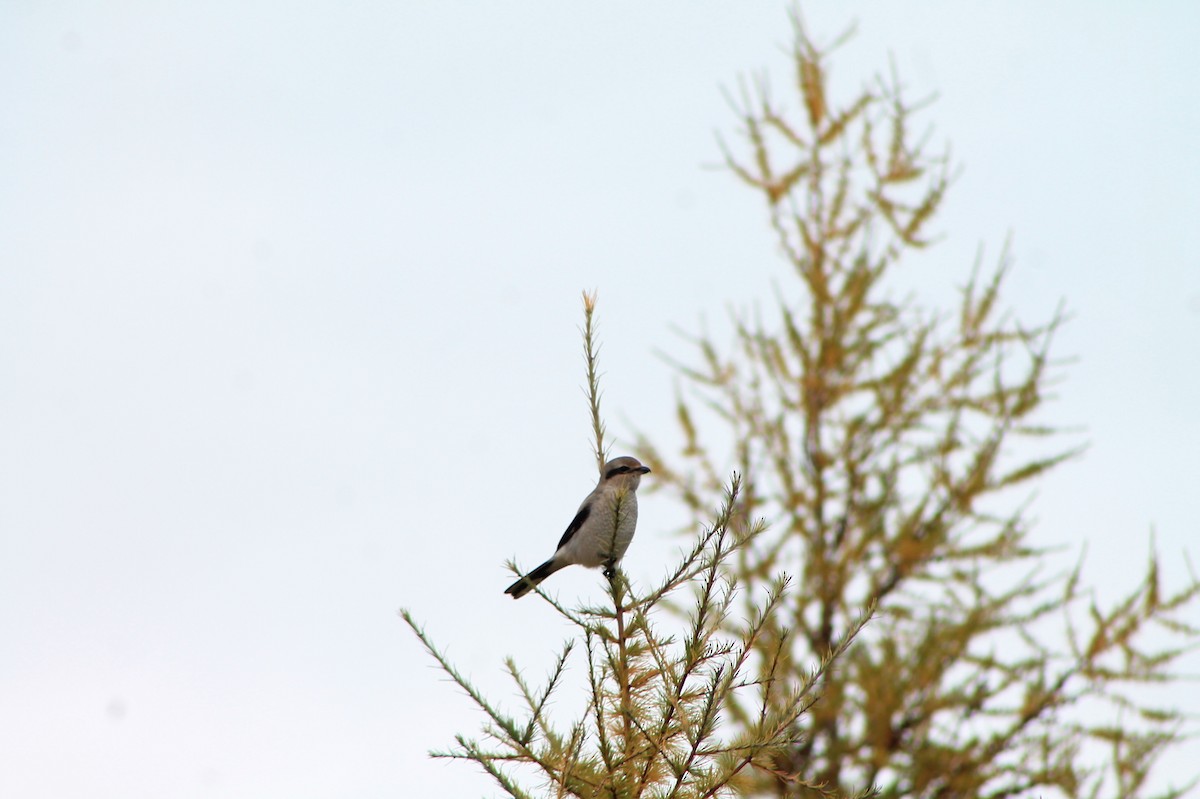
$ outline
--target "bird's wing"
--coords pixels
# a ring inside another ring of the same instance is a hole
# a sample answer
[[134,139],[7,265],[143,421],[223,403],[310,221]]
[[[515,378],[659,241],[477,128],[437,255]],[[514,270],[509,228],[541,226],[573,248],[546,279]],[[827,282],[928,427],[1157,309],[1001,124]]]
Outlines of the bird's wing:
[[557,545],[557,549],[560,549],[568,543],[573,536],[582,526],[590,514],[591,507],[591,503],[587,502],[581,506],[576,515],[570,523]]

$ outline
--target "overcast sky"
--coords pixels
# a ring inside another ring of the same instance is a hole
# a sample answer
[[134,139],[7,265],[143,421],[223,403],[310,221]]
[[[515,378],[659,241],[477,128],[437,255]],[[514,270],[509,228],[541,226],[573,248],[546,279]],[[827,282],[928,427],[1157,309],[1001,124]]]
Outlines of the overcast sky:
[[[542,602],[504,597],[507,557],[533,563],[547,555],[593,478],[577,328],[581,289],[599,289],[606,411],[618,440],[635,426],[672,442],[672,375],[653,351],[686,352],[672,328],[696,329],[788,282],[757,197],[719,169],[715,135],[736,125],[720,89],[763,69],[784,96],[788,23],[782,3],[276,3],[244,1],[192,3],[7,2],[0,6],[0,795],[8,797],[367,797],[496,795],[470,766],[428,761],[424,752],[479,729],[480,716],[434,669],[394,613],[406,605],[481,685],[508,699],[500,663],[510,653],[541,675],[567,631]],[[1063,299],[1075,316],[1055,345],[1072,363],[1046,419],[1079,427],[1091,449],[1041,483],[1033,508],[1036,543],[1064,547],[1063,567],[1088,543],[1087,579],[1110,598],[1134,586],[1155,530],[1169,587],[1184,582],[1183,550],[1198,551],[1200,413],[1200,7],[1195,4],[871,2],[810,5],[805,13],[816,38],[830,40],[856,18],[860,33],[833,61],[834,87],[849,93],[894,60],[914,96],[939,94],[927,116],[963,168],[938,225],[945,240],[911,266],[910,278],[931,305],[952,297],[981,245],[993,260],[1010,232],[1015,263],[1004,306],[1022,320],[1044,320]],[[650,494],[626,566],[635,580],[657,577],[674,550],[675,509]],[[599,574],[579,569],[556,575],[554,589],[567,601],[601,595]],[[1167,760],[1161,776],[1178,784],[1195,772],[1196,742]],[[1195,690],[1178,701],[1200,713]]]

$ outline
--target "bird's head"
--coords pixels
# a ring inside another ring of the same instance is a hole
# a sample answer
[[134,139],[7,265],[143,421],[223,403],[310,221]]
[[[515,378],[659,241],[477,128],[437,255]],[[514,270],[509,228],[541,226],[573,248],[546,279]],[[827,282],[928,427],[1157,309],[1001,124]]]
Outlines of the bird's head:
[[602,483],[619,485],[632,489],[636,489],[642,475],[651,472],[650,468],[643,465],[635,458],[628,456],[622,456],[608,461],[603,467]]

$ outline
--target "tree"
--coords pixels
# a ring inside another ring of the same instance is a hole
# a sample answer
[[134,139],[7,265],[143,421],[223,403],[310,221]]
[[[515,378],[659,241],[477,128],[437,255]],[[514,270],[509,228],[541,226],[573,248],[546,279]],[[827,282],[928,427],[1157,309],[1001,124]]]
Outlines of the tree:
[[[893,275],[931,243],[930,228],[950,185],[949,159],[909,132],[920,107],[907,103],[897,78],[879,80],[845,104],[835,104],[826,91],[830,48],[817,47],[797,19],[793,58],[799,119],[774,102],[762,82],[735,99],[745,149],[724,148],[731,172],[765,198],[771,226],[795,282],[777,292],[772,313],[734,313],[734,345],[727,353],[706,334],[693,339],[698,355],[694,365],[675,364],[685,386],[676,406],[685,447],[670,458],[643,435],[636,452],[663,485],[700,520],[719,494],[727,467],[742,474],[740,513],[767,518],[768,529],[724,564],[733,580],[754,588],[783,572],[799,575],[793,588],[753,630],[758,669],[799,674],[846,638],[870,607],[876,615],[849,650],[820,673],[820,700],[797,721],[790,744],[740,787],[746,796],[813,797],[869,791],[891,798],[1147,797],[1149,767],[1184,734],[1179,712],[1139,702],[1137,686],[1174,681],[1179,654],[1196,645],[1200,631],[1183,620],[1200,595],[1196,576],[1174,594],[1160,589],[1158,557],[1151,547],[1143,580],[1128,595],[1102,602],[1083,582],[1082,561],[1055,574],[1042,573],[1050,550],[1033,544],[1021,494],[1045,472],[1080,452],[1037,419],[1058,368],[1049,355],[1062,315],[1028,326],[1000,312],[1008,255],[988,274],[976,263],[956,307],[942,311],[891,298]],[[727,712],[737,730],[753,730],[760,711],[733,698]],[[729,633],[748,641],[750,628],[728,616]],[[748,589],[742,601],[755,607],[761,592]],[[1157,795],[1182,797],[1189,785]]]
[[[406,609],[401,615],[441,667],[486,716],[482,740],[459,734],[456,748],[432,755],[475,762],[510,796],[519,799],[536,795],[563,797],[690,799],[729,796],[756,769],[769,768],[773,754],[795,743],[792,735],[816,698],[814,687],[831,664],[844,653],[867,617],[847,625],[842,636],[804,673],[754,661],[764,652],[776,652],[781,667],[786,638],[769,645],[762,640],[787,597],[790,581],[780,576],[760,585],[759,601],[749,604],[749,616],[732,623],[737,581],[721,567],[763,530],[760,524],[748,523],[741,507],[741,479],[735,474],[721,492],[716,512],[709,514],[680,563],[655,587],[640,591],[617,569],[608,583],[610,606],[569,608],[536,588],[538,594],[577,631],[553,662],[544,687],[535,690],[512,658],[505,662],[524,707],[515,715],[483,695],[444,655]],[[607,457],[600,409],[594,319],[595,297],[584,294],[584,336],[589,403],[597,464],[602,469]],[[550,717],[550,701],[563,691],[566,662],[580,642],[585,653],[587,702],[581,716],[564,724]],[[734,701],[743,710],[741,728],[730,736],[718,728]],[[668,601],[691,589],[684,623],[665,611]],[[527,783],[534,779],[549,790],[538,795]],[[524,573],[511,563],[515,576]]]

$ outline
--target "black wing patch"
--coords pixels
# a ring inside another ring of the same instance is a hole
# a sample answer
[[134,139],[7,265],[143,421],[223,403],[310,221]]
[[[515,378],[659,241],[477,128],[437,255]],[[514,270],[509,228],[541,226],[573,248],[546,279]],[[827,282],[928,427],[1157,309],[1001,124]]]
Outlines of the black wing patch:
[[589,503],[580,508],[577,514],[571,522],[564,533],[559,542],[557,548],[560,549],[565,545],[582,526],[590,514],[591,505]]

